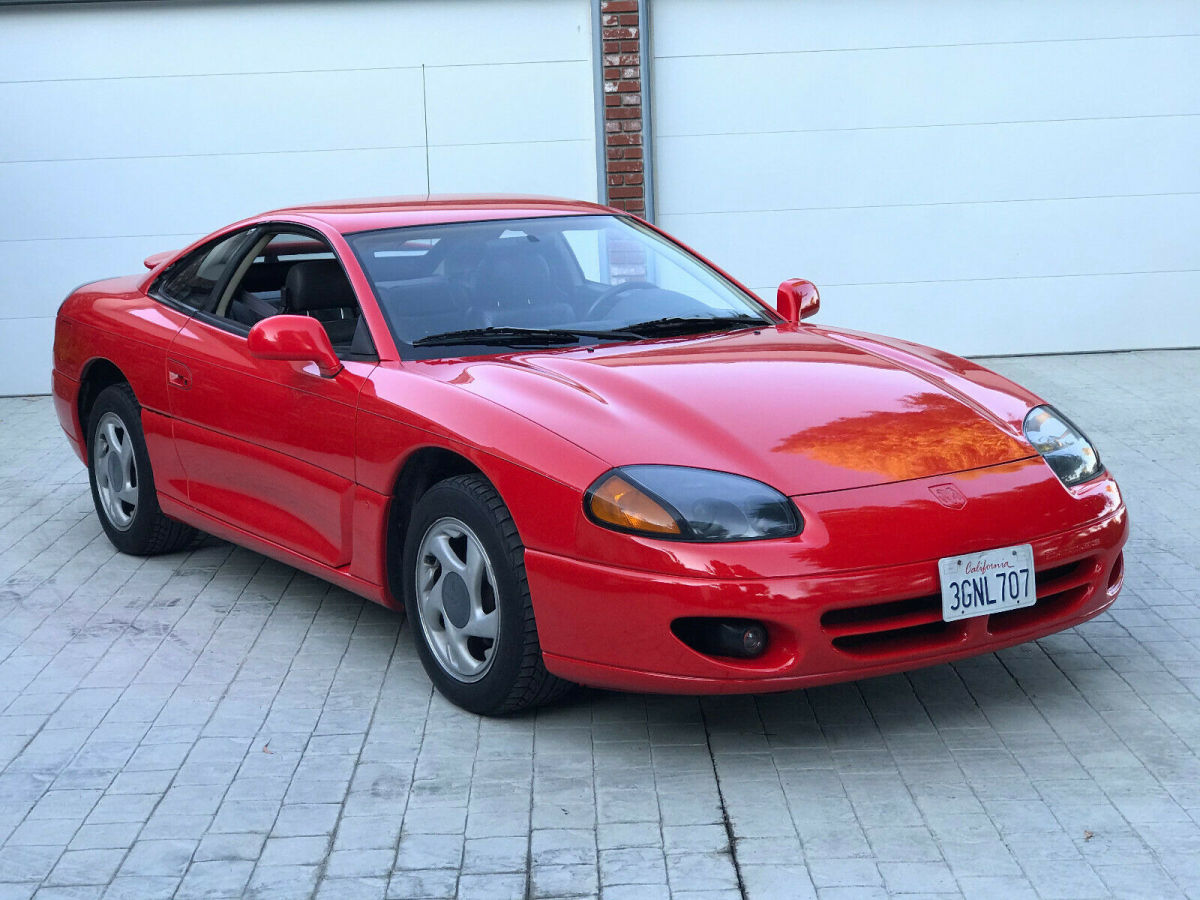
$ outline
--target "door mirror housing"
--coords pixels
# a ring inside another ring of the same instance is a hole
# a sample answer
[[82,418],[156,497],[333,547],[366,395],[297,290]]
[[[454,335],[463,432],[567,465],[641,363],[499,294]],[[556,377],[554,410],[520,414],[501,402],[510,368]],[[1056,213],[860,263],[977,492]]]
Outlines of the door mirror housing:
[[255,358],[316,363],[322,377],[329,378],[335,376],[343,367],[333,349],[327,333],[317,320],[306,316],[284,314],[270,317],[256,323],[250,330],[247,341],[249,351]]
[[777,310],[789,323],[794,325],[816,314],[820,308],[820,296],[817,287],[810,281],[799,278],[784,280],[779,286],[777,294]]

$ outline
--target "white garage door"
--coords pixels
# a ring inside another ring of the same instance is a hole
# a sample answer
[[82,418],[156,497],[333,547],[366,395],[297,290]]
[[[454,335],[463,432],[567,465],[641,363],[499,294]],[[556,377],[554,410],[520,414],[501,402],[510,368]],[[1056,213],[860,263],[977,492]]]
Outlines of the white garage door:
[[1195,1],[1145,3],[1081,0],[1035,3],[919,0],[875,2],[743,0],[734,17],[721,0],[654,0],[652,33],[657,202],[660,223],[720,262],[773,303],[775,286],[786,276],[806,276],[819,284],[825,305],[819,321],[903,336],[963,353],[1011,353],[1200,345],[1200,9]]
[[433,192],[530,192],[596,198],[595,128],[590,9],[587,0],[420,0],[343,2],[66,4],[0,8],[0,374],[0,394],[48,391],[53,315],[63,296],[77,283],[138,270],[146,254],[180,246],[227,222],[277,206],[324,199]]

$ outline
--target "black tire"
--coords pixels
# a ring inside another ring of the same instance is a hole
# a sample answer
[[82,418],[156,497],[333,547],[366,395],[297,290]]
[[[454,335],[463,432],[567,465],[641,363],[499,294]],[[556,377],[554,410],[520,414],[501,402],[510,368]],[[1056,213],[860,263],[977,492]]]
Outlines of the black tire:
[[88,469],[92,495],[101,524],[111,543],[121,552],[133,555],[146,556],[178,551],[192,545],[200,535],[196,530],[163,514],[158,504],[152,471],[141,426],[141,408],[131,387],[126,382],[106,387],[97,398],[90,415],[87,434]]
[[[545,704],[567,693],[574,685],[547,672],[543,663],[523,560],[525,550],[509,511],[492,485],[479,474],[451,477],[432,486],[416,503],[406,537],[403,560],[405,609],[419,657],[434,686],[453,703],[478,715],[502,715]],[[451,585],[450,569],[433,549],[440,541],[461,561],[468,572],[472,540],[482,556],[480,587],[470,587],[470,575]],[[495,630],[495,637],[465,637],[465,631],[489,617],[494,610],[499,622],[478,627]],[[426,597],[429,615],[423,614],[418,595]]]

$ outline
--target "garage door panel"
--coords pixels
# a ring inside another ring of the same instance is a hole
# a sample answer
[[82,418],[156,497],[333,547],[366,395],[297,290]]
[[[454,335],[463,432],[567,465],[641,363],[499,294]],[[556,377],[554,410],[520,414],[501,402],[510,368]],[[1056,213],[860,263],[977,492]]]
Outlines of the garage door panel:
[[538,143],[521,143],[478,146],[435,147],[430,149],[430,190],[435,193],[476,192],[512,192],[574,196],[586,196],[595,190],[595,169],[579,151],[592,148],[589,141],[558,141]]
[[[557,59],[587,59],[590,55],[589,11],[585,3],[563,3],[556,0],[437,0],[433,2],[384,3],[377,0],[339,0],[335,2],[174,3],[150,5],[159,9],[111,4],[6,11],[0,34],[0,81],[75,78],[79,79],[254,72],[283,72],[345,68],[347,59],[360,69],[436,63],[446,65]],[[46,45],[70,49],[70,53],[45,53]]]
[[663,225],[715,260],[728,260],[731,274],[750,285],[776,284],[789,275],[808,277],[822,285],[1093,274],[1200,269],[1200,246],[1179,223],[1200,220],[1200,196],[1176,196],[990,204],[660,216]]
[[[1200,8],[1191,0],[1162,0],[1138,5],[1136,16],[1130,16],[1128,2],[1096,2],[1087,4],[1085,16],[1076,0],[1041,0],[1037,3],[965,3],[960,0],[861,0],[848,9],[846,3],[831,0],[797,3],[793,0],[756,0],[750,8],[744,8],[737,27],[730,27],[727,0],[691,0],[653,4],[654,47],[658,56],[784,52],[965,43],[988,43],[1035,40],[1072,40],[1200,32]],[[747,21],[770,23],[765,27],[747,27]]]
[[[18,110],[14,126],[0,131],[0,161],[135,156],[183,155],[411,146],[422,146],[424,124],[420,69],[385,70],[74,81],[0,85],[0,109]],[[297,115],[298,107],[310,111],[302,120]]]
[[1200,36],[1146,39],[909,48],[818,54],[781,54],[664,59],[655,61],[656,96],[655,119],[659,135],[788,131],[830,128],[862,128],[1200,113],[1194,83],[1179,73],[1189,71],[1200,52]]
[[592,75],[590,61],[575,61],[512,65],[446,67],[426,70],[429,114],[429,139],[431,146],[498,142],[591,139],[594,128],[594,106],[578,101],[591,95]]
[[186,247],[204,234],[196,232],[184,234],[148,235],[137,237],[84,240],[0,241],[0,271],[20,274],[19,278],[0,279],[0,320],[52,315],[70,290],[81,284],[110,277],[143,271],[142,260],[153,253]]
[[[848,323],[974,354],[1190,345],[1200,342],[1200,326],[1191,308],[1200,256],[1191,239],[1200,220],[1200,67],[1200,7],[1190,1],[1141,4],[1126,0],[986,4],[925,0],[790,3],[785,0],[746,0],[732,29],[726,9],[712,0],[655,0],[653,25],[655,203],[659,220],[771,299],[781,278],[804,275],[820,284],[827,306],[855,311]],[[1017,327],[996,328],[995,310],[1008,291],[1023,299],[1010,306]],[[1048,303],[1064,321],[1087,324],[1042,330]],[[885,289],[902,305],[870,305]],[[1127,327],[1131,305],[1141,311],[1135,327]],[[1093,295],[1105,297],[1101,316]]]
[[[1154,304],[1160,297],[1200,295],[1200,272],[1184,272],[1056,278],[997,279],[988,281],[822,287],[822,310],[813,322],[894,336],[922,343],[931,342],[925,321],[932,316],[953,316],[968,324],[946,348],[963,356],[996,352],[1044,353],[1125,349],[1131,347],[1174,347],[1195,346],[1188,336],[1200,333],[1200,304],[1181,309],[1177,318],[1133,314],[1131,304]],[[755,291],[774,303],[775,287]]]
[[45,394],[50,391],[51,356],[54,328],[54,317],[37,317],[20,319],[0,319],[0,331],[2,335],[3,357],[0,361],[0,371],[4,374],[3,395]]
[[660,195],[672,198],[672,213],[997,201],[1200,191],[1200,131],[1189,117],[1011,124],[933,129],[923,128],[757,135],[665,136],[658,138],[656,179]]
[[185,232],[200,227],[205,231],[263,210],[291,204],[355,196],[425,192],[425,154],[423,148],[393,150],[126,159],[17,164],[0,167],[0,194],[17,197],[18,216],[0,218],[0,240],[121,236]]
[[[180,0],[169,3],[48,3],[0,6],[0,193],[6,215],[0,218],[0,319],[8,346],[13,322],[49,320],[65,293],[80,282],[138,270],[145,255],[185,244],[197,235],[259,211],[311,201],[443,191],[533,191],[596,197],[591,11],[588,0],[274,0],[210,3]],[[15,355],[0,356],[0,395],[26,384]],[[29,332],[43,358],[49,359],[49,330]],[[426,150],[427,136],[450,146]]]

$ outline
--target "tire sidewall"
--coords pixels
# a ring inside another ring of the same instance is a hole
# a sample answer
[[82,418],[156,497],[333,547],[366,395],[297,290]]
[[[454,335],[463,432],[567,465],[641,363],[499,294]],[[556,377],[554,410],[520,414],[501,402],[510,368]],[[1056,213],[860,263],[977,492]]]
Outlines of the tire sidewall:
[[[89,420],[87,438],[88,473],[93,501],[102,527],[108,538],[119,551],[129,554],[141,554],[152,538],[158,508],[148,454],[142,431],[140,409],[128,387],[123,385],[113,385],[101,392],[94,405]],[[111,522],[99,497],[94,456],[97,430],[101,418],[110,411],[120,419],[132,446],[137,473],[137,506],[130,526],[123,530],[116,528]]]
[[[440,483],[429,489],[418,501],[406,537],[404,549],[404,605],[422,665],[439,691],[456,705],[479,714],[492,714],[500,711],[509,699],[522,668],[526,650],[524,638],[526,613],[529,608],[528,589],[522,562],[513,560],[492,510],[486,506],[456,477]],[[426,641],[417,604],[416,589],[417,555],[424,537],[434,523],[448,517],[458,519],[474,532],[491,564],[498,594],[496,601],[500,616],[499,634],[491,666],[480,680],[468,683],[460,681],[442,669]]]

